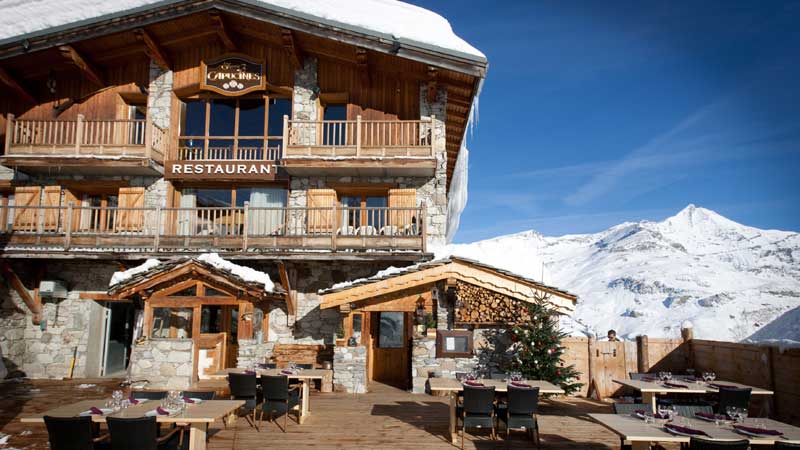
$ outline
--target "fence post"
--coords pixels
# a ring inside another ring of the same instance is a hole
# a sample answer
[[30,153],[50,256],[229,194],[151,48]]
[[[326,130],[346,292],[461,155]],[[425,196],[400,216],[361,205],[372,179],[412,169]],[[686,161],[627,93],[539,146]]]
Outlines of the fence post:
[[337,251],[337,234],[338,228],[337,205],[334,201],[332,208],[332,217],[330,222],[331,224],[331,248],[333,252]]
[[362,116],[361,115],[357,115],[356,124],[356,157],[360,157],[361,143],[362,118]]
[[637,353],[637,371],[640,373],[646,373],[650,369],[648,349],[648,337],[645,335],[641,335],[636,337]]
[[77,116],[75,136],[75,155],[80,154],[80,149],[83,138],[83,134],[84,114],[78,114]]
[[7,116],[5,138],[5,147],[4,147],[6,155],[10,154],[10,149],[13,141],[12,137],[14,129],[14,122],[15,118],[14,114],[9,113]]
[[692,349],[693,331],[693,327],[681,327],[681,336],[683,341],[684,351],[684,357],[686,368],[694,368],[694,357]]
[[71,244],[72,222],[73,214],[74,202],[70,201],[67,206],[67,216],[65,219],[65,237],[64,250],[67,251],[70,249]]
[[159,250],[160,244],[161,222],[161,206],[157,204],[155,211],[155,221],[154,240],[154,244],[153,251],[157,253]]
[[245,200],[244,204],[243,219],[243,230],[242,234],[243,238],[242,243],[242,251],[246,253],[248,248],[248,234],[249,212],[250,202]]
[[144,124],[145,128],[144,141],[145,139],[145,158],[151,159],[152,151],[152,146],[153,132],[152,127],[154,126],[150,120],[145,120]]

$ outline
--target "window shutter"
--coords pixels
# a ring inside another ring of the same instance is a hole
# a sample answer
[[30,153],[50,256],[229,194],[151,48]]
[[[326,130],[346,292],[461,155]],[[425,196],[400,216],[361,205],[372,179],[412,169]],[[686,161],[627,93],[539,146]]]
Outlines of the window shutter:
[[[337,200],[336,191],[331,189],[307,189],[307,222],[306,224],[308,233],[332,233],[334,225],[333,208]],[[316,208],[324,208],[322,209],[314,209]]]
[[417,212],[416,189],[390,189],[388,192],[388,204],[389,208],[404,208],[402,209],[389,209],[389,224],[397,228],[396,233],[409,234],[410,230],[414,234],[416,234],[412,227],[418,222]]
[[39,209],[41,193],[41,188],[37,186],[27,186],[23,187],[16,187],[14,197],[15,206],[13,214],[14,219],[13,230],[18,231],[37,231],[38,225]]
[[89,224],[81,224],[80,216],[83,210],[79,208],[82,206],[82,201],[69,189],[64,189],[64,204],[62,222],[65,228],[66,228],[68,220],[67,219],[67,208],[71,202],[73,205],[73,212],[70,225],[72,231],[83,230]]
[[145,187],[122,187],[119,189],[118,204],[119,208],[115,223],[117,231],[142,231],[144,223],[144,211],[128,209],[126,208],[144,208],[144,199]]
[[42,198],[42,206],[49,208],[43,209],[44,218],[43,225],[44,231],[57,231],[59,227],[60,210],[61,200],[61,186],[45,186]]

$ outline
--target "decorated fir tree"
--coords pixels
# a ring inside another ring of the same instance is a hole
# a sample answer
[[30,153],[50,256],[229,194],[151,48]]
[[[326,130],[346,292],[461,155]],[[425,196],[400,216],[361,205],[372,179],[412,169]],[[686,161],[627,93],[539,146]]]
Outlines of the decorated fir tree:
[[530,321],[515,326],[510,331],[513,353],[512,367],[515,371],[519,371],[527,379],[548,381],[563,388],[567,394],[573,393],[581,388],[582,384],[577,382],[580,373],[571,365],[566,365],[562,358],[565,349],[561,344],[562,339],[568,335],[559,330],[558,314],[549,304],[547,297],[541,297],[529,306]]

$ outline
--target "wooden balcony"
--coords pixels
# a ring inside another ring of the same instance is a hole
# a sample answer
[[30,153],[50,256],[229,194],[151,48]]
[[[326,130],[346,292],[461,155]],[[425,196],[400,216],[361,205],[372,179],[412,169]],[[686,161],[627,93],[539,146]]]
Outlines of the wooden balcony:
[[279,164],[281,157],[280,137],[250,136],[179,136],[178,145],[170,155],[165,165],[165,178],[172,180],[258,181],[285,179],[285,171],[279,171]]
[[4,165],[27,172],[48,172],[55,168],[62,173],[95,174],[160,175],[163,171],[164,157],[169,141],[167,132],[154,124],[143,120],[87,120],[80,114],[76,120],[54,120],[18,119],[9,113],[6,132],[5,153],[0,161]]
[[68,254],[104,255],[118,258],[122,255],[136,255],[187,254],[211,251],[234,255],[260,255],[313,252],[316,256],[369,254],[373,256],[395,252],[409,258],[417,258],[426,250],[425,207],[401,208],[372,207],[368,208],[345,208],[337,206],[326,208],[254,207],[246,203],[244,207],[220,208],[139,208],[64,206],[55,207],[35,206],[8,206],[0,209],[0,252],[7,255]]
[[435,118],[420,120],[362,120],[361,115],[355,120],[291,120],[284,115],[283,164],[290,175],[313,175],[412,176],[433,176],[436,165],[434,153],[433,125]]

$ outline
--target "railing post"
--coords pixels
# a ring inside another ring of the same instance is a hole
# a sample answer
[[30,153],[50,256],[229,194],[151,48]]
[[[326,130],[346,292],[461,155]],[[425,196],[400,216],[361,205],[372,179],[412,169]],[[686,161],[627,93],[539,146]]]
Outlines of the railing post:
[[6,126],[5,141],[5,155],[10,154],[10,150],[13,140],[14,124],[15,118],[14,114],[9,113],[7,116]]
[[430,129],[430,144],[431,156],[434,156],[435,144],[435,130],[436,118],[435,114],[432,114],[430,118],[431,122]]
[[75,154],[80,154],[80,149],[83,138],[83,132],[84,132],[83,128],[84,114],[78,114],[77,116],[75,136]]
[[73,217],[74,202],[70,201],[67,206],[67,215],[65,219],[65,237],[64,250],[67,251],[70,249],[71,243],[72,223]]
[[157,204],[155,211],[155,215],[156,215],[155,219],[154,240],[153,251],[157,253],[159,250],[160,245],[161,223],[161,206]]
[[282,145],[283,156],[287,156],[287,150],[289,142],[289,122],[288,115],[284,115],[283,118],[283,146]]
[[361,144],[362,119],[361,115],[357,115],[356,126],[356,156],[358,157],[360,156]]
[[248,248],[248,236],[249,210],[249,206],[250,202],[245,200],[244,204],[243,221],[243,230],[242,237],[243,235],[242,247],[242,251],[246,253]]
[[332,208],[332,217],[330,222],[331,224],[331,248],[333,252],[337,251],[337,242],[338,222],[337,209],[337,205],[334,201]]
[[144,155],[147,160],[151,159],[152,149],[152,143],[153,131],[152,129],[153,125],[149,119],[144,121],[145,131],[144,137],[145,143],[145,155]]
[[420,213],[420,221],[419,219],[421,229],[422,243],[422,252],[425,253],[427,248],[427,231],[426,208],[426,204],[423,200],[420,207],[421,208]]

